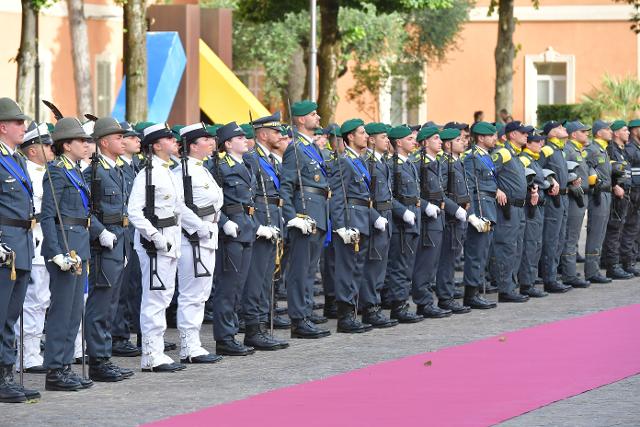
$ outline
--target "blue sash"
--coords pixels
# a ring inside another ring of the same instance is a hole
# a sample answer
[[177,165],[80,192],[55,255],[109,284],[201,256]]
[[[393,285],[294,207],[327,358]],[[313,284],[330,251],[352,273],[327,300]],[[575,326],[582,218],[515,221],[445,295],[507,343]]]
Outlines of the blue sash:
[[63,168],[65,173],[71,182],[78,191],[81,197],[83,205],[85,208],[87,215],[89,212],[89,200],[87,192],[82,181],[74,174],[70,170],[66,168]]
[[21,185],[24,191],[26,192],[30,199],[32,199],[33,191],[31,184],[22,167],[18,165],[15,161],[12,156],[8,156],[0,155],[0,163]]
[[369,189],[371,180],[371,176],[370,176],[369,172],[362,162],[363,161],[359,158],[351,158],[350,156],[346,156],[352,164],[360,173],[365,179],[365,183],[366,183],[368,189]]
[[495,172],[496,171],[495,166],[493,162],[488,154],[486,155],[478,154],[477,156],[486,167],[491,171],[491,175],[495,183],[496,182],[497,183]]
[[263,170],[272,178],[275,185],[278,190],[280,189],[280,182],[276,172],[270,162],[266,161],[262,156],[258,155],[259,162],[262,167]]
[[318,152],[318,151],[311,147],[311,142],[308,146],[302,142],[298,145],[300,145],[307,156],[317,161],[320,166],[321,171],[324,176],[327,177],[327,173],[324,166],[324,161],[323,159]]

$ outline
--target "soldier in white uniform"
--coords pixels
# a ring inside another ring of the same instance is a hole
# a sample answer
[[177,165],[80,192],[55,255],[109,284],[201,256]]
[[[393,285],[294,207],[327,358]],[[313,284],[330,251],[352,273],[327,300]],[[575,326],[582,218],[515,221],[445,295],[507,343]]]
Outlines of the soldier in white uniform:
[[[39,254],[43,238],[42,230],[39,221],[32,230],[35,250],[30,277],[23,307],[24,329],[24,372],[46,374],[46,369],[42,366],[43,359],[40,353],[40,346],[44,328],[45,314],[50,302],[49,279],[49,274],[46,268],[44,258]],[[51,147],[52,141],[46,124],[40,124],[36,130],[37,123],[33,122],[25,135],[20,149],[26,158],[27,171],[33,184],[33,197],[36,219],[40,213],[43,190],[42,184],[45,171],[45,162],[51,161],[54,157]],[[16,339],[19,341],[20,333],[19,323],[15,323]],[[19,372],[22,359],[19,354],[16,365]]]
[[[186,205],[196,216],[185,216],[182,221],[181,255],[178,261],[178,297],[177,324],[180,335],[180,358],[182,363],[214,363],[221,360],[221,356],[210,353],[201,346],[200,331],[204,317],[205,302],[209,298],[212,287],[212,277],[215,266],[215,254],[218,244],[218,221],[223,201],[223,192],[207,168],[203,166],[203,162],[212,155],[215,141],[201,122],[181,128],[180,133],[183,144],[182,162],[180,166],[173,169],[176,178],[182,182]],[[198,230],[195,234],[191,234],[186,230],[187,225]],[[182,179],[187,175],[191,180]]]

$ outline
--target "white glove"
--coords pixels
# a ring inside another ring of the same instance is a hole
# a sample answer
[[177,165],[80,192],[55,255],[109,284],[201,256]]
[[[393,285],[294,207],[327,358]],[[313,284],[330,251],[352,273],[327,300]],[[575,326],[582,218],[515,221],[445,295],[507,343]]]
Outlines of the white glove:
[[[55,263],[62,271],[68,271],[72,268],[76,266],[76,261],[72,260],[69,255],[58,254],[53,257],[51,261]],[[75,257],[79,260],[78,256]]]
[[0,265],[2,265],[9,264],[11,260],[11,256],[12,250],[9,246],[4,243],[0,243]]
[[277,239],[280,237],[280,233],[281,233],[279,228],[275,226],[270,226],[269,228],[271,229],[272,235],[272,239]]
[[170,250],[170,246],[169,243],[164,235],[158,232],[151,236],[151,240],[154,244],[157,250],[162,251],[168,252]]
[[259,225],[259,226],[256,232],[256,236],[259,238],[262,237],[268,240],[273,238],[273,231],[271,227],[267,226]]
[[437,217],[440,212],[440,208],[437,206],[431,203],[427,203],[427,205],[425,208],[425,213],[428,217],[433,218],[437,218]]
[[349,244],[352,243],[352,239],[353,235],[350,229],[348,229],[343,227],[341,228],[336,230],[336,232],[341,238],[345,244]]
[[471,214],[468,218],[468,222],[479,232],[481,233],[490,231],[490,222],[483,218],[478,218],[475,214]]
[[233,238],[237,238],[239,230],[239,225],[234,222],[230,220],[224,224],[223,229],[224,233],[229,236]]
[[197,230],[197,235],[200,239],[205,240],[207,240],[211,238],[213,233],[210,227],[210,223],[206,221],[203,221],[203,224],[200,229]]
[[467,214],[466,210],[459,206],[455,213],[455,216],[459,221],[464,222],[467,220]]
[[385,231],[388,222],[385,217],[379,216],[374,223],[374,228],[381,231]]
[[107,249],[112,250],[116,244],[117,242],[117,238],[115,234],[111,232],[106,229],[105,229],[100,233],[99,238],[100,245]]
[[408,224],[412,226],[415,224],[415,220],[416,218],[415,214],[411,211],[407,209],[403,214],[403,221]]
[[311,230],[311,226],[309,221],[308,221],[304,218],[298,217],[294,217],[287,223],[287,227],[291,228],[292,227],[298,228],[302,233],[302,234],[306,235],[310,234]]

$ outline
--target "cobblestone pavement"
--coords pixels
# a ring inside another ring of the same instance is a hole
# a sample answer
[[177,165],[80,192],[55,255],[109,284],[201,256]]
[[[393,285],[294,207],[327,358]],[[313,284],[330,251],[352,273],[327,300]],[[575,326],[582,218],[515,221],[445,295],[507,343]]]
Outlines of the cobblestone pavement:
[[[568,293],[530,301],[525,304],[501,304],[496,310],[482,311],[386,329],[355,336],[335,333],[335,320],[328,324],[334,333],[331,337],[319,340],[292,340],[290,349],[274,352],[264,352],[242,358],[227,357],[220,363],[208,366],[190,366],[184,371],[172,374],[141,373],[139,369],[139,358],[115,358],[116,364],[137,369],[134,377],[119,383],[99,383],[89,390],[74,393],[44,392],[44,376],[26,375],[26,385],[40,389],[43,395],[39,402],[31,404],[0,404],[3,426],[16,425],[26,426],[37,425],[73,426],[78,425],[107,425],[120,426],[135,425],[254,395],[269,390],[330,376],[379,362],[481,339],[509,331],[640,302],[640,280],[635,279],[604,285],[593,285],[588,289],[576,289]],[[640,407],[637,402],[640,391],[640,375],[558,402],[508,421],[505,426],[589,426],[640,425]],[[210,325],[205,325],[202,334],[204,345],[210,349],[214,348]],[[176,329],[169,329],[167,339],[178,342]],[[277,331],[279,337],[288,338],[288,331]],[[176,360],[179,355],[174,351],[169,354]]]

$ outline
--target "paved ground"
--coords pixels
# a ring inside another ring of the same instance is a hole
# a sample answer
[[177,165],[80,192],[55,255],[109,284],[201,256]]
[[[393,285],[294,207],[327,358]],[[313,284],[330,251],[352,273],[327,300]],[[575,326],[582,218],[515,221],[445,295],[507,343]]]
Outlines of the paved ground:
[[[229,401],[240,399],[272,389],[326,377],[379,362],[459,344],[530,326],[640,302],[640,279],[594,286],[586,290],[577,289],[563,295],[554,295],[524,304],[501,304],[496,310],[482,311],[383,330],[375,330],[367,334],[355,336],[334,333],[331,337],[315,341],[294,340],[290,349],[273,353],[261,353],[243,358],[227,358],[218,364],[209,366],[189,366],[187,370],[174,374],[152,374],[139,371],[139,358],[117,358],[116,363],[138,370],[133,378],[120,383],[95,385],[92,389],[76,393],[43,392],[43,398],[38,403],[18,405],[0,404],[3,425],[105,425],[122,426],[139,424]],[[640,425],[640,409],[637,398],[640,392],[640,376],[628,379],[548,406],[508,421],[504,425],[513,426],[558,425],[563,426],[591,426]],[[43,376],[26,375],[27,385],[43,390]],[[205,325],[202,335],[206,347],[214,348],[210,325]],[[177,341],[176,330],[169,330],[168,338]],[[327,325],[335,332],[335,320]],[[278,335],[285,339],[288,333],[280,331]],[[172,351],[171,356],[177,358],[177,353]]]

